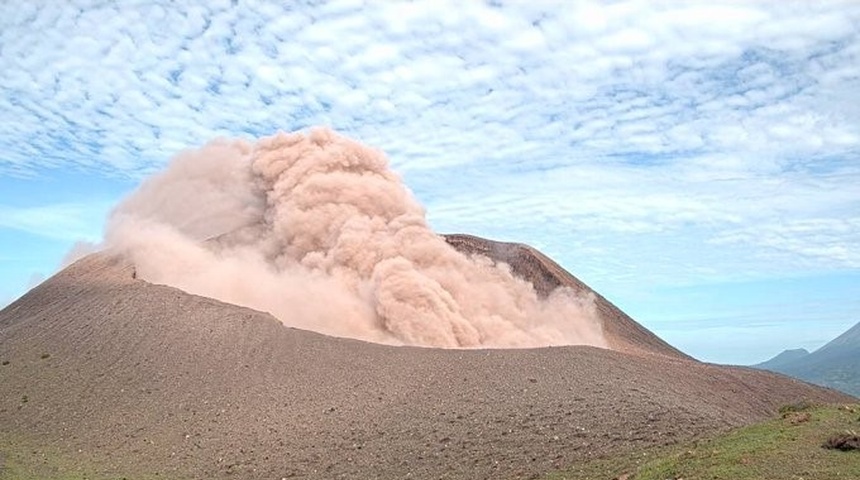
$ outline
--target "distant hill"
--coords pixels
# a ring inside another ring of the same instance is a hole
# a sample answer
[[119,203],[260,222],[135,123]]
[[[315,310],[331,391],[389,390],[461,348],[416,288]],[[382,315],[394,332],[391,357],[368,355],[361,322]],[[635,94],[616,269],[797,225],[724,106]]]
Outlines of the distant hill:
[[758,368],[773,371],[779,371],[779,369],[791,364],[811,354],[808,350],[801,348],[798,349],[792,349],[786,350],[771,359],[759,364],[755,365]]
[[833,388],[860,397],[860,322],[838,337],[812,353],[807,353],[804,349],[788,350],[767,361],[754,366],[758,368],[778,372],[816,384]]

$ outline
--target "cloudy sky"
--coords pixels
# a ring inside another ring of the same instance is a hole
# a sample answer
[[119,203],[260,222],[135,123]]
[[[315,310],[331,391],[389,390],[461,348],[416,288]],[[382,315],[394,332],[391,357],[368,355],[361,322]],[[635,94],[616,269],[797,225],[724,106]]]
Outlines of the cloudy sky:
[[431,223],[438,232],[464,232],[529,243],[544,251],[666,340],[703,360],[736,363],[760,362],[786,348],[816,348],[860,320],[860,2],[622,2],[335,1],[298,5],[293,2],[231,1],[34,1],[0,3],[0,305],[5,305],[54,271],[76,241],[98,241],[109,208],[148,174],[161,168],[174,154],[220,136],[251,138],[323,124],[382,150],[426,208]]

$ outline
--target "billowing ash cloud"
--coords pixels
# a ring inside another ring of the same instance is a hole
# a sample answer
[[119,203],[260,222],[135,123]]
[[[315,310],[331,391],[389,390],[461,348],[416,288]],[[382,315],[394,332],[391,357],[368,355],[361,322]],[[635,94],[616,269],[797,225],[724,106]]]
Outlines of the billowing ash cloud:
[[531,284],[512,275],[510,268],[483,257],[469,257],[455,250],[429,228],[423,210],[379,152],[324,129],[304,134],[279,134],[251,143],[243,141],[214,141],[199,150],[180,153],[164,171],[147,180],[115,209],[108,223],[106,245],[126,252],[136,265],[138,276],[150,282],[171,285],[186,291],[272,313],[286,325],[342,336],[386,343],[449,347],[519,347],[570,344],[605,345],[592,299],[580,297],[568,290],[558,290],[544,300],[538,297]]

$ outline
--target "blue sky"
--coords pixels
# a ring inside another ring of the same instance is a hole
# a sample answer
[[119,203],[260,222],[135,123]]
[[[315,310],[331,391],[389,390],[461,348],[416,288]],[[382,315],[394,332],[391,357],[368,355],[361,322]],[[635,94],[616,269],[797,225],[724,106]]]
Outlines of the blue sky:
[[54,271],[76,241],[99,241],[106,214],[117,200],[182,149],[198,147],[214,137],[254,137],[324,124],[383,151],[425,207],[431,223],[438,232],[463,232],[529,243],[544,251],[663,338],[703,360],[733,363],[759,362],[786,348],[817,348],[860,320],[860,2],[456,2],[332,1],[301,5],[290,2],[81,2],[5,2],[0,5],[0,305],[6,304]]

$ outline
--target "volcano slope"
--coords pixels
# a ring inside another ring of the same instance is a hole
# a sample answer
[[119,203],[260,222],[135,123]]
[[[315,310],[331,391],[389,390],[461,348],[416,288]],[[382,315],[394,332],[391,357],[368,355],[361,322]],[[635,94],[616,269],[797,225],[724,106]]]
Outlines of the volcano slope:
[[[27,455],[57,455],[63,465],[108,478],[526,478],[595,457],[698,437],[768,417],[781,405],[803,399],[821,402],[849,401],[851,397],[764,371],[704,364],[686,358],[599,298],[606,333],[614,350],[585,347],[490,350],[455,350],[385,346],[288,328],[269,315],[135,279],[134,266],[122,257],[99,252],[74,263],[0,312],[0,441],[27,446]],[[535,284],[572,281],[568,274],[522,246],[484,241],[475,237],[450,236],[448,241],[466,251],[481,251],[511,263],[515,272],[531,272]],[[4,452],[8,462],[17,454]]]
[[515,275],[530,281],[539,295],[545,297],[558,287],[567,287],[576,292],[594,295],[597,312],[603,323],[603,331],[611,349],[631,353],[648,353],[681,358],[690,358],[643,327],[606,299],[541,252],[525,244],[494,241],[470,235],[460,234],[444,235],[447,242],[461,252],[472,255],[482,255],[510,266]]

